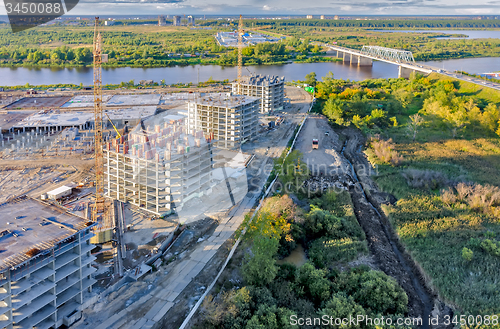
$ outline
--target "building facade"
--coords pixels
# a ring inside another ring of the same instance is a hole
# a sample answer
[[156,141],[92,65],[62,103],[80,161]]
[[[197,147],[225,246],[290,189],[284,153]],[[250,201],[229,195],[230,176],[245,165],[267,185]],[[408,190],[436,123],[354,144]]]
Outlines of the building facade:
[[165,122],[158,122],[137,127],[129,134],[121,139],[108,144],[104,151],[105,161],[105,182],[106,196],[124,202],[128,202],[156,215],[166,215],[182,209],[184,203],[195,197],[210,193],[211,183],[212,155],[212,146],[206,139],[201,130],[188,130],[185,124],[185,117],[178,115],[169,115],[164,117]]
[[284,86],[285,78],[276,76],[250,75],[252,76],[243,76],[243,77],[239,88],[237,82],[232,84],[232,92],[235,94],[239,94],[249,96],[261,98],[260,107],[260,113],[267,113],[282,110],[284,106]]
[[90,242],[94,224],[82,218],[69,214],[57,207],[24,197],[0,205],[0,250],[2,254],[0,261],[0,328],[35,328],[40,329],[57,328],[63,325],[69,326],[81,317],[81,310],[86,307],[86,293],[91,291],[96,280],[91,277],[96,270],[91,265],[95,258],[90,251],[95,247]]
[[254,97],[224,93],[217,95],[204,96],[188,102],[188,113],[187,126],[189,130],[202,130],[207,135],[214,140],[214,144],[218,147],[225,149],[239,148],[242,143],[251,139],[257,135],[258,125],[258,115],[260,98]]
[[173,16],[173,23],[171,23],[175,26],[181,26],[181,16]]

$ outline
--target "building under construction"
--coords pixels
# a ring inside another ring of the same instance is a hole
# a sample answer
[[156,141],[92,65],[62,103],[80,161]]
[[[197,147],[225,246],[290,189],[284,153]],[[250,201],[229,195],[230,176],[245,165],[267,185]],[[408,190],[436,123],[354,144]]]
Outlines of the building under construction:
[[94,224],[80,217],[73,215],[58,207],[25,197],[21,197],[0,205],[0,328],[35,328],[42,329],[59,327],[63,325],[69,326],[81,317],[81,311],[89,301],[85,297],[96,281],[92,277],[92,273],[96,271],[91,265],[95,257],[90,254],[94,246],[90,243]]
[[185,116],[177,115],[168,115],[160,119],[155,119],[139,125],[129,134],[108,144],[104,151],[105,161],[105,196],[124,202],[128,202],[157,215],[168,215],[174,210],[179,211],[187,200],[210,192],[211,184],[212,156],[211,144],[201,129],[188,129],[185,124]]
[[235,94],[257,97],[261,99],[260,108],[260,113],[267,113],[282,110],[284,105],[284,86],[285,78],[276,76],[250,75],[252,76],[243,76],[240,84],[240,88],[238,88],[238,83],[236,82],[232,84],[232,92]]
[[256,136],[259,124],[258,121],[258,114],[260,101],[259,98],[240,95],[234,95],[227,93],[213,95],[202,96],[188,102],[188,113],[187,126],[189,130],[201,130],[206,134],[210,135],[217,147],[225,149],[231,149],[238,148],[240,144]]

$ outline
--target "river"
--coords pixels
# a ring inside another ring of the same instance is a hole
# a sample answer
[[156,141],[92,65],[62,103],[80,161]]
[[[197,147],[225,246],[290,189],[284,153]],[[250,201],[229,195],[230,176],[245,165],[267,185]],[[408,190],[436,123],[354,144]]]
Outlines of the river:
[[[248,73],[247,68],[250,72],[259,74],[285,76],[287,81],[298,80],[303,80],[306,74],[314,71],[319,79],[332,70],[336,78],[347,79],[358,81],[373,78],[396,78],[398,74],[398,66],[384,62],[374,61],[373,67],[358,67],[348,63],[344,64],[340,62],[326,63],[295,63],[280,65],[270,65],[248,66],[242,73]],[[137,83],[141,80],[153,80],[157,82],[165,78],[166,84],[197,82],[199,76],[199,81],[206,81],[210,78],[217,80],[234,80],[237,75],[237,67],[224,67],[213,65],[198,65],[194,66],[181,66],[157,68],[119,68],[103,69],[103,84],[116,84],[133,80]],[[93,84],[93,73],[92,68],[26,68],[20,67],[16,68],[0,67],[0,85],[8,86],[23,85],[27,83],[33,85],[70,84],[68,83],[89,85]],[[500,71],[500,58],[481,58],[459,59],[425,62],[429,65],[454,70],[461,70],[471,73],[482,73],[496,71]]]

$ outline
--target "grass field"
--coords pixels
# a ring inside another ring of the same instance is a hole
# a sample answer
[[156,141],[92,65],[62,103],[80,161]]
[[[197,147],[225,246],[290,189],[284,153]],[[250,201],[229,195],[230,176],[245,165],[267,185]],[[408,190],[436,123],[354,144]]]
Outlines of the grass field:
[[[401,167],[394,167],[379,163],[376,181],[381,189],[398,197],[397,205],[383,207],[403,243],[412,256],[420,265],[428,276],[428,280],[437,290],[440,296],[463,314],[500,314],[500,294],[498,286],[500,279],[500,258],[487,252],[470,241],[483,241],[488,238],[495,240],[500,239],[500,217],[483,213],[457,201],[449,207],[440,199],[440,190],[443,186],[432,189],[419,189],[410,187],[402,174],[408,169],[429,170],[437,172],[450,180],[461,180],[484,184],[500,186],[500,140],[496,138],[472,138],[468,139],[445,139],[433,142],[401,142],[396,145],[396,150],[405,158]],[[472,261],[463,260],[462,251],[464,247],[471,249],[474,254]],[[368,151],[369,157],[373,162],[377,162],[372,153]]]

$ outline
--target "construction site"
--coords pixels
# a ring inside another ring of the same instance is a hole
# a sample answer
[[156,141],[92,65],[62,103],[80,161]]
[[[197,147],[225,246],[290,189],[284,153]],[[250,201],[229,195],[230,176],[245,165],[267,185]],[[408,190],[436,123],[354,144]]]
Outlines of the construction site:
[[285,78],[283,77],[273,76],[251,75],[242,77],[241,83],[236,82],[232,84],[232,93],[243,95],[260,98],[260,113],[270,113],[283,110],[285,104],[284,91]]
[[[120,299],[116,292],[126,286],[135,296],[127,307],[137,307],[138,296],[146,292],[137,287],[152,275],[160,281],[150,289],[160,289],[163,283],[184,279],[169,271],[187,260],[186,255],[205,245],[190,269],[189,281],[177,282],[166,304],[152,316],[161,319],[171,308],[175,299],[217,253],[220,247],[237,229],[243,218],[233,213],[253,205],[266,176],[264,168],[281,155],[298,122],[297,113],[304,113],[310,102],[309,94],[295,88],[284,88],[284,78],[252,79],[239,75],[239,90],[243,90],[243,80],[268,94],[271,89],[262,89],[263,81],[275,81],[271,87],[277,99],[283,100],[286,92],[290,101],[272,109],[281,115],[277,117],[262,114],[263,94],[245,94],[197,91],[192,92],[156,90],[152,92],[103,92],[100,88],[99,61],[104,57],[94,48],[96,61],[94,95],[82,92],[55,96],[29,95],[20,98],[12,97],[0,106],[0,190],[0,232],[0,288],[0,328],[57,328],[63,325],[79,327],[105,322],[99,314],[99,300]],[[28,270],[19,275],[17,271],[27,265]],[[15,290],[23,279],[23,290]],[[277,124],[268,125],[269,119]],[[112,325],[103,328],[120,327]]]
[[0,327],[9,329],[14,328],[55,328],[64,325],[68,326],[81,316],[82,309],[86,307],[95,281],[92,275],[96,270],[91,265],[96,258],[89,253],[95,246],[90,243],[94,223],[77,216],[70,214],[55,206],[27,197],[18,197],[0,205],[0,252],[2,256],[0,260]]

